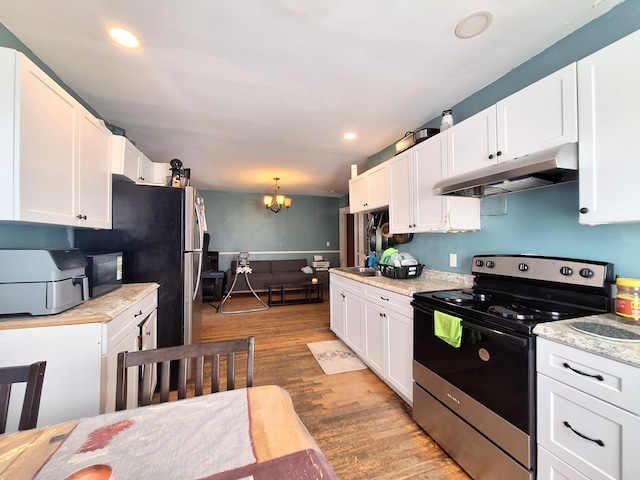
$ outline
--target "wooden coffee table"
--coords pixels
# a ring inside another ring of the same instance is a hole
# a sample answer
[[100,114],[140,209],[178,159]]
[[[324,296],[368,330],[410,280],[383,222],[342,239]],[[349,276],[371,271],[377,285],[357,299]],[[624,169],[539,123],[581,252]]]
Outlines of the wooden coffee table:
[[[309,303],[318,303],[323,302],[323,283],[304,282],[295,284],[283,284],[269,285],[268,290],[268,306],[287,305]],[[287,294],[293,294],[295,293],[303,293],[304,297],[287,298]]]

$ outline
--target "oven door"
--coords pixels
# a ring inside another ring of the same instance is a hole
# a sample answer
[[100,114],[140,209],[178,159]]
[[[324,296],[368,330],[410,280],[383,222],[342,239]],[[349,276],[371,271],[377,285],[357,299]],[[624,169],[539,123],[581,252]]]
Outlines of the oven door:
[[434,332],[434,308],[414,305],[414,379],[417,384],[528,468],[532,468],[531,447],[534,441],[534,379],[535,371],[533,338],[511,332],[501,331],[496,328],[461,316],[452,308],[436,308],[441,312],[462,318],[462,345],[457,349],[437,337]]

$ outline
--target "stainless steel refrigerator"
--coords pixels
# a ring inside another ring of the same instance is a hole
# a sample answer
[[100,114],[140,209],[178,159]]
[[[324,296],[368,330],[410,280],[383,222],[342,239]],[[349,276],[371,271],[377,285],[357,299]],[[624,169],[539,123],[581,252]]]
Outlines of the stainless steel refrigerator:
[[157,282],[160,286],[158,292],[158,320],[157,331],[158,347],[164,347],[192,343],[194,323],[199,326],[202,305],[200,282],[203,254],[202,249],[206,224],[203,201],[193,187],[178,188],[137,184],[114,180],[113,187],[113,230],[75,229],[75,246],[85,253],[123,251],[123,283]]

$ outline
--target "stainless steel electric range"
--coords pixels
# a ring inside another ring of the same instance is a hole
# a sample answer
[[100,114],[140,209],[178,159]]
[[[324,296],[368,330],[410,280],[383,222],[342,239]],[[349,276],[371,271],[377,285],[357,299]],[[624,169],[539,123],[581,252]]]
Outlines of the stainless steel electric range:
[[608,312],[612,310],[611,288],[613,281],[613,265],[604,262],[526,255],[480,255],[473,258],[474,287],[470,289],[415,294],[412,304],[414,308],[414,419],[433,438],[475,479],[535,479],[536,446],[535,431],[535,337],[531,331],[538,323]]

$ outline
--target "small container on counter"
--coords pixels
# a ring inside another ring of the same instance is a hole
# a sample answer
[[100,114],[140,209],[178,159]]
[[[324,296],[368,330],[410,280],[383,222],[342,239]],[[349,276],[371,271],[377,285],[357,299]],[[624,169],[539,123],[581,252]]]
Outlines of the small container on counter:
[[616,283],[617,290],[616,301],[616,313],[622,323],[640,324],[640,279],[630,278],[617,278]]

